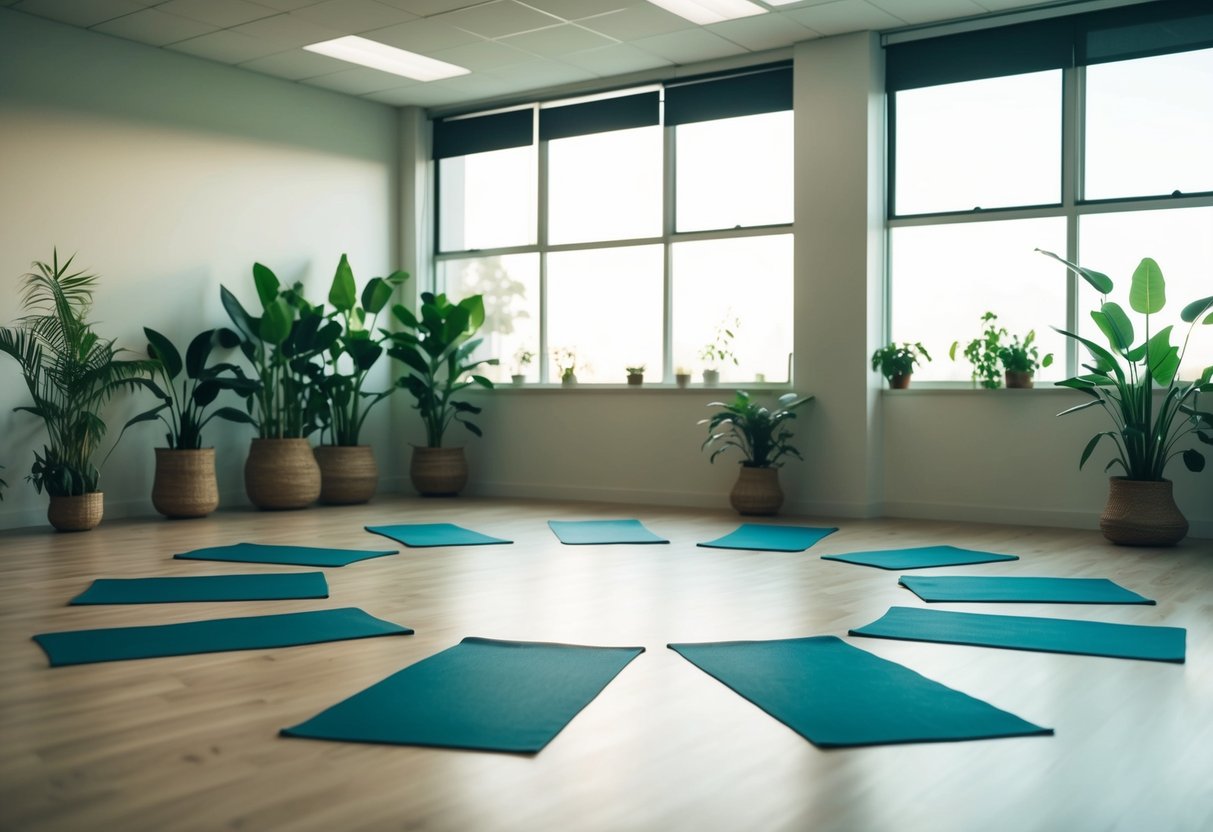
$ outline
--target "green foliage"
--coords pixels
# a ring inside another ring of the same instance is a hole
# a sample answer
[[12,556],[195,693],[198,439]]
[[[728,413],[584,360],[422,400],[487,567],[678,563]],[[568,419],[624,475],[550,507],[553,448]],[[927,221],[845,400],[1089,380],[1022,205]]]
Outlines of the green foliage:
[[1018,335],[1012,336],[1010,343],[999,347],[998,354],[999,360],[1005,370],[1011,372],[1019,372],[1034,373],[1038,368],[1051,366],[1054,356],[1050,353],[1040,358],[1038,347],[1034,343],[1036,337],[1034,330],[1030,330],[1022,340]]
[[571,347],[561,347],[554,350],[552,354],[553,361],[556,365],[562,379],[571,379],[575,374],[577,363],[577,359],[576,350]]
[[726,316],[717,326],[712,340],[701,349],[699,356],[707,369],[715,369],[724,364],[730,363],[737,367],[739,361],[732,348],[735,332],[740,326],[740,319],[735,316]]
[[798,397],[794,392],[779,396],[777,408],[771,410],[757,403],[744,391],[737,391],[732,402],[712,402],[707,407],[718,407],[722,410],[697,424],[707,424],[708,436],[700,449],[714,448],[709,461],[714,462],[717,456],[731,448],[737,449],[743,456],[741,464],[747,467],[767,468],[782,466],[781,458],[786,455],[804,459],[790,443],[793,434],[785,423],[796,418],[795,410],[812,400],[813,396]]
[[308,436],[318,428],[321,414],[327,405],[320,387],[324,373],[324,356],[341,334],[341,324],[325,317],[323,306],[313,306],[302,296],[302,284],[297,283],[285,290],[272,270],[259,263],[253,265],[254,283],[262,310],[261,316],[253,317],[226,287],[221,287],[221,299],[239,337],[241,351],[252,366],[259,383],[254,391],[246,396],[246,408],[261,438],[299,438]]
[[[1021,340],[1018,335],[1011,336],[1006,328],[996,325],[997,315],[987,310],[980,319],[986,327],[981,336],[970,341],[963,350],[963,355],[975,367],[971,378],[985,388],[996,389],[1002,386],[1003,371],[1034,373],[1040,366],[1050,366],[1053,360],[1052,354],[1046,354],[1042,359],[1035,344],[1035,333],[1033,329]],[[955,361],[959,341],[953,343],[949,351],[949,357]],[[1010,343],[1004,343],[1003,338],[1011,338]]]
[[[1079,274],[1103,296],[1100,307],[1090,315],[1109,342],[1109,349],[1067,330],[1057,330],[1085,348],[1091,358],[1082,366],[1087,372],[1056,384],[1081,392],[1090,399],[1059,414],[1064,415],[1100,405],[1112,420],[1115,429],[1094,434],[1083,450],[1078,467],[1082,467],[1105,436],[1112,440],[1116,453],[1104,471],[1119,465],[1129,480],[1161,481],[1168,461],[1179,455],[1189,470],[1199,472],[1205,467],[1205,458],[1197,449],[1178,447],[1194,439],[1205,444],[1213,444],[1213,413],[1199,409],[1199,394],[1213,392],[1213,366],[1205,367],[1196,379],[1185,383],[1177,374],[1196,324],[1213,325],[1213,296],[1194,301],[1183,308],[1179,318],[1189,325],[1181,347],[1170,344],[1173,324],[1152,333],[1150,316],[1165,308],[1165,279],[1156,261],[1145,257],[1133,272],[1129,296],[1130,309],[1145,316],[1142,342],[1133,347],[1134,328],[1126,312],[1117,303],[1106,300],[1114,287],[1108,276],[1069,262],[1048,251],[1038,250]],[[1161,403],[1155,408],[1155,397],[1161,392]]]
[[259,382],[246,377],[242,368],[227,362],[206,364],[215,348],[229,350],[238,346],[240,342],[236,333],[226,328],[204,330],[190,340],[184,360],[178,350],[167,337],[146,326],[144,332],[149,342],[147,351],[154,364],[154,376],[161,382],[148,385],[163,402],[159,407],[142,415],[141,420],[159,419],[169,429],[166,437],[167,447],[174,449],[202,449],[202,429],[215,417],[239,423],[252,423],[251,417],[243,411],[229,407],[220,408],[208,414],[207,409],[226,389],[246,398],[255,392]]
[[871,360],[872,370],[880,372],[885,379],[890,380],[896,376],[906,376],[911,374],[920,356],[928,362],[933,360],[921,342],[905,342],[901,344],[891,343],[879,349],[873,353]]
[[359,444],[360,431],[370,410],[394,391],[394,386],[379,392],[365,392],[363,388],[369,372],[384,352],[384,345],[390,338],[388,331],[375,329],[379,314],[387,307],[396,289],[410,277],[407,273],[398,270],[385,277],[373,277],[358,296],[353,274],[346,255],[342,254],[334,275],[328,298],[333,310],[327,318],[337,323],[339,334],[324,353],[324,371],[318,380],[319,402],[318,416],[323,436],[328,433],[328,445],[355,446]]
[[428,447],[441,447],[446,430],[455,421],[477,436],[483,435],[481,429],[467,417],[482,413],[482,408],[454,397],[473,384],[490,389],[494,386],[489,379],[472,372],[482,365],[496,365],[499,359],[473,360],[469,358],[480,345],[483,339],[472,337],[484,322],[485,315],[482,295],[474,295],[452,304],[445,295],[426,292],[421,295],[420,316],[416,315],[399,303],[391,311],[403,329],[391,335],[392,345],[387,354],[406,365],[407,373],[396,381],[396,386],[409,390],[425,427]]
[[625,368],[626,372],[631,375],[640,375],[644,373],[646,369],[646,365],[642,365],[636,366],[630,366]]
[[[14,328],[0,328],[0,349],[19,363],[34,404],[15,408],[42,418],[50,439],[40,455],[36,450],[29,479],[40,494],[45,489],[51,496],[77,496],[98,490],[99,467],[92,461],[108,429],[100,411],[117,393],[152,386],[148,376],[155,366],[148,360],[121,360],[112,340],[99,338],[87,320],[97,276],[80,272],[69,273],[74,256],[60,265],[56,249],[51,264],[35,261],[35,272],[24,274],[22,301],[27,313]],[[146,413],[129,420],[127,426],[147,419]]]

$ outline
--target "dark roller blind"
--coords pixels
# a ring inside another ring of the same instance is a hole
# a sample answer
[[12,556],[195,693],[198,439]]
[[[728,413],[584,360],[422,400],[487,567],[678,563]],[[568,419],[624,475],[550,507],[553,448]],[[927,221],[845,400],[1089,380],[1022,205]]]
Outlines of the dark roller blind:
[[657,91],[540,109],[540,140],[549,140],[616,130],[657,125],[660,119],[658,91]]
[[463,118],[440,120],[434,123],[433,148],[433,159],[439,159],[529,145],[534,142],[533,109],[527,108],[508,112]]
[[792,109],[792,69],[790,65],[781,65],[747,69],[730,74],[683,80],[667,83],[665,93],[665,122],[667,126],[786,110]]

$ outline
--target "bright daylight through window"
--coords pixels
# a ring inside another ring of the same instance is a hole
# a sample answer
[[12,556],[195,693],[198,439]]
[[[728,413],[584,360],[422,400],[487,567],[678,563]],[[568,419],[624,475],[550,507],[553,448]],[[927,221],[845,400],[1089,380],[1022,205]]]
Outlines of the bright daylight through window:
[[[557,382],[570,361],[579,382],[622,384],[628,367],[644,365],[646,382],[672,382],[674,371],[717,369],[725,382],[788,381],[792,346],[792,161],[791,69],[785,65],[742,70],[731,75],[686,80],[662,89],[647,88],[435,123],[438,210],[436,288],[453,296],[483,293],[486,303],[483,354],[499,357],[495,381],[521,373],[531,382]],[[489,132],[476,122],[493,118],[507,129]]]

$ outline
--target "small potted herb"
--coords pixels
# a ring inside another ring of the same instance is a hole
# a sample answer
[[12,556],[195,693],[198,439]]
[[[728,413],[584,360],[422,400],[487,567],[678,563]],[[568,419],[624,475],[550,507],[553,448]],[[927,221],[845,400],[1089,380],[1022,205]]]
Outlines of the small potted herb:
[[875,351],[871,359],[872,369],[880,373],[889,383],[890,389],[906,389],[909,385],[913,369],[920,357],[928,362],[932,360],[929,354],[921,342],[905,342],[901,344],[891,343]]
[[577,379],[575,372],[577,364],[577,357],[575,349],[571,347],[561,347],[554,350],[552,354],[553,361],[556,365],[560,379],[562,385],[567,387],[576,385]]
[[[981,318],[986,327],[981,336],[972,340],[964,347],[963,354],[974,366],[972,378],[984,388],[995,389],[1000,388],[1005,379],[1008,388],[1023,388],[1032,386],[1032,375],[1040,366],[1050,366],[1053,360],[1052,354],[1046,354],[1042,359],[1034,343],[1035,333],[1031,330],[1022,340],[1017,336],[1011,336],[1006,328],[996,324],[997,317],[995,313],[987,311]],[[953,343],[949,351],[950,359],[955,360],[959,341]],[[1009,336],[1010,342],[1004,342]]]
[[630,386],[641,386],[643,383],[643,375],[647,365],[639,365],[637,366],[630,366],[626,368],[627,378],[627,384]]
[[735,366],[739,364],[738,359],[732,347],[736,331],[741,323],[738,317],[725,317],[717,326],[712,340],[705,344],[698,355],[704,364],[703,379],[705,385],[713,386],[719,382],[721,366],[730,363]]
[[525,384],[527,369],[533,362],[536,354],[526,346],[521,346],[514,354],[514,371],[510,378],[512,382],[516,387]]
[[1011,342],[999,348],[999,359],[1003,367],[1006,385],[1010,389],[1029,389],[1033,387],[1033,375],[1038,368],[1051,366],[1054,356],[1050,353],[1040,357],[1035,341],[1035,333],[1032,329],[1021,341],[1018,335],[1012,336]]

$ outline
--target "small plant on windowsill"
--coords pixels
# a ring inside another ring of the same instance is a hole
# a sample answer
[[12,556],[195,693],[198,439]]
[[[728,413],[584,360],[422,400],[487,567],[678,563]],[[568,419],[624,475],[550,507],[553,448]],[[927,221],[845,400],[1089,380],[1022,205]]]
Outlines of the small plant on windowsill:
[[514,371],[510,379],[515,386],[525,384],[527,369],[533,362],[535,358],[535,353],[524,345],[518,348],[514,355]]
[[577,365],[577,359],[576,350],[571,347],[561,347],[553,350],[552,357],[557,367],[560,378],[561,384],[565,386],[573,386],[578,382],[575,373]]
[[[1034,371],[1042,366],[1050,366],[1053,360],[1052,353],[1040,358],[1038,348],[1034,345],[1035,331],[1031,331],[1022,339],[1018,336],[1011,336],[1007,329],[996,324],[997,317],[995,313],[987,311],[981,318],[986,327],[981,336],[970,341],[963,350],[964,357],[970,361],[974,367],[972,378],[984,388],[999,389],[1005,379],[1008,388],[1031,388]],[[957,341],[952,344],[948,354],[952,360],[956,360]]]
[[875,351],[871,359],[872,369],[880,373],[889,383],[890,389],[906,389],[909,385],[914,366],[918,363],[920,357],[929,363],[931,357],[921,342],[905,342],[901,344],[891,343]]
[[631,386],[639,386],[643,384],[643,375],[647,366],[642,364],[640,365],[626,367],[627,379],[627,384]]
[[675,370],[675,380],[678,387],[683,388],[687,387],[691,379],[691,372],[689,368],[680,365]]
[[704,364],[703,377],[704,385],[715,385],[719,380],[720,366],[728,364],[738,367],[739,361],[733,349],[733,342],[736,336],[735,332],[740,326],[739,317],[727,315],[717,324],[713,338],[700,350],[699,357]]
[[1029,389],[1033,387],[1033,376],[1037,369],[1050,366],[1053,361],[1053,355],[1049,353],[1041,357],[1035,343],[1035,332],[1031,329],[1021,342],[1019,336],[1012,336],[1011,342],[999,348],[999,360],[1003,367],[1007,388]]

